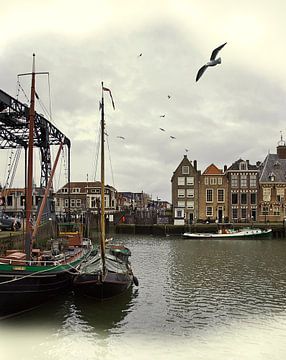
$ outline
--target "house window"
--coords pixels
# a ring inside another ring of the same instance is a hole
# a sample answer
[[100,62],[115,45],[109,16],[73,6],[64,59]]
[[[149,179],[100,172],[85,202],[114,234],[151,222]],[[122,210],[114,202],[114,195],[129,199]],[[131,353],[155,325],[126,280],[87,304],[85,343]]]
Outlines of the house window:
[[246,219],[247,217],[247,209],[245,208],[241,208],[241,217],[242,219]]
[[247,175],[241,175],[240,178],[240,183],[241,187],[247,187]]
[[262,206],[262,215],[269,215],[269,206]]
[[247,170],[247,166],[246,162],[241,162],[239,165],[239,169],[242,170]]
[[256,187],[256,175],[250,175],[250,187]]
[[64,206],[67,208],[69,206],[69,202],[68,199],[64,199]]
[[284,200],[284,188],[276,188],[276,199],[279,203],[280,202]]
[[175,209],[175,217],[178,218],[183,218],[183,211],[180,209]]
[[194,189],[187,189],[187,197],[194,197]]
[[182,166],[182,174],[189,174],[189,166]]
[[81,199],[76,199],[76,205],[77,207],[81,207]]
[[218,185],[222,185],[222,178],[220,177],[216,180],[218,181]]
[[205,185],[208,185],[209,183],[208,179],[209,181],[208,177],[205,177],[204,180]]
[[190,209],[194,209],[194,201],[187,201],[187,208]]
[[236,208],[232,208],[232,217],[233,219],[237,219],[238,217],[238,209]]
[[178,197],[180,198],[184,198],[185,196],[185,189],[178,189]]
[[185,184],[185,177],[178,177],[178,186],[184,186]]
[[273,215],[275,215],[279,216],[280,214],[280,207],[278,206],[274,206],[273,209]]
[[238,194],[237,193],[233,193],[231,194],[232,204],[236,204],[234,205],[238,204]]
[[187,177],[187,185],[194,185],[194,177]]
[[75,199],[71,199],[71,202],[70,200],[71,207],[75,207],[76,203]]
[[263,201],[267,201],[270,202],[271,198],[271,188],[263,188]]
[[238,187],[238,176],[236,175],[232,175],[231,178],[231,186],[234,187]]
[[178,207],[185,207],[185,201],[178,201]]
[[224,189],[218,189],[217,192],[217,201],[220,202],[224,202]]
[[72,191],[72,193],[80,193],[80,188],[73,188]]
[[206,189],[206,202],[213,202],[213,190],[211,189]]
[[240,196],[241,194],[241,198],[240,201],[241,199],[241,204],[247,204],[247,193],[241,193]]
[[255,205],[257,202],[257,194],[255,193],[251,193],[250,196],[250,201],[251,205]]
[[217,179],[213,177],[211,177],[210,180],[210,185],[216,185],[217,183]]
[[208,206],[206,208],[206,216],[209,216],[207,217],[212,216],[213,216],[213,208],[214,207]]

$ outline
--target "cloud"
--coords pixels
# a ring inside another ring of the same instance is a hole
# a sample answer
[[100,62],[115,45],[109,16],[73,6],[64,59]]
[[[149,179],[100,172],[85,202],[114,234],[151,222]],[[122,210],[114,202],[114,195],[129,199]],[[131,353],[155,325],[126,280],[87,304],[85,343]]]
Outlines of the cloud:
[[[260,6],[257,13],[258,3],[219,1],[215,6],[209,3],[183,1],[150,2],[124,1],[124,7],[113,1],[86,1],[84,6],[77,6],[65,1],[34,3],[29,0],[25,17],[14,11],[16,7],[7,5],[3,13],[3,27],[8,35],[0,53],[1,79],[1,89],[16,97],[16,74],[31,71],[32,53],[36,53],[37,70],[50,72],[51,99],[53,122],[72,141],[72,180],[86,181],[86,174],[94,174],[100,114],[97,107],[101,96],[101,81],[112,90],[116,111],[113,110],[108,97],[105,98],[106,122],[115,183],[118,190],[143,191],[171,200],[170,182],[171,176],[185,154],[185,148],[189,149],[188,158],[198,160],[198,168],[202,170],[212,162],[222,167],[244,157],[254,162],[262,160],[280,137],[280,130],[285,130],[284,121],[285,75],[280,70],[284,65],[285,53],[278,40],[284,38],[285,32],[282,16],[283,2],[276,2],[274,6]],[[195,82],[196,73],[209,57],[212,49],[225,41],[229,42],[221,52],[222,64],[208,69],[199,82]],[[37,77],[37,90],[49,109],[49,92],[47,78]],[[23,87],[29,97],[29,79],[21,79]],[[11,27],[13,15],[18,28]],[[125,136],[125,141],[118,139],[118,135]],[[109,171],[108,182],[113,182]],[[22,94],[22,102],[28,102]],[[52,21],[43,21],[44,16]],[[21,9],[21,3],[14,3]],[[170,134],[177,138],[170,140]],[[39,113],[44,111],[38,106]],[[159,131],[161,126],[166,132]]]

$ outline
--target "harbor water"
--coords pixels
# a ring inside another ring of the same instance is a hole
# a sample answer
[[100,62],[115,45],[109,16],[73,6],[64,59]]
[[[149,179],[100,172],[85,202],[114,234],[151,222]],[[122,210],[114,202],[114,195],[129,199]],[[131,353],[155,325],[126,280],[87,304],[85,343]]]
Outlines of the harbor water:
[[286,239],[240,240],[190,240],[179,237],[163,237],[120,235],[116,238],[129,247],[132,253],[131,259],[133,270],[139,281],[139,288],[133,286],[130,292],[112,300],[100,302],[75,297],[71,292],[27,313],[0,322],[0,339],[1,359],[33,360],[114,359],[170,359],[239,360],[282,359],[286,357]]

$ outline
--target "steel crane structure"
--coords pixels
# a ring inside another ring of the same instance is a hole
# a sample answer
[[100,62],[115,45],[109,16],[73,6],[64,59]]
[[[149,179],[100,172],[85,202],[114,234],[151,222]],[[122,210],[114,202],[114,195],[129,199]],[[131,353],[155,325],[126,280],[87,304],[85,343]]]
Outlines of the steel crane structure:
[[[29,106],[20,102],[0,89],[0,149],[10,149],[22,147],[25,149],[25,170],[27,167],[27,155],[29,132]],[[70,157],[71,143],[69,139],[49,121],[36,112],[35,117],[34,147],[38,147],[40,149],[41,157],[41,170],[40,187],[45,188],[51,173],[51,145],[60,145],[63,140],[63,146],[67,146],[68,150],[68,159],[67,163],[68,177],[68,182],[70,185]]]

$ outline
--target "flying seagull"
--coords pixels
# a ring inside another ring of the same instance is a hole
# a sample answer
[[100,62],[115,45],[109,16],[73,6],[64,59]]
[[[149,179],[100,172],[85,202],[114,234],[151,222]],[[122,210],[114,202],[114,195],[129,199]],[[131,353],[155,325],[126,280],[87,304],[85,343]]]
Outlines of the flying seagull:
[[118,136],[116,137],[124,140],[126,138],[122,136]]
[[172,98],[170,97],[172,96],[168,95],[168,99]]
[[173,136],[170,136],[171,139],[177,139]]
[[141,53],[137,56],[140,57],[144,54]]
[[165,131],[165,129],[163,128],[159,128],[161,131]]
[[227,43],[225,43],[213,50],[213,51],[210,58],[210,61],[205,64],[205,65],[200,68],[197,74],[196,78],[196,82],[198,81],[205,71],[209,66],[214,66],[221,63],[221,58],[217,58],[216,60],[216,57],[218,53]]
[[160,115],[160,117],[163,117],[161,118],[165,117],[165,113],[164,115]]

